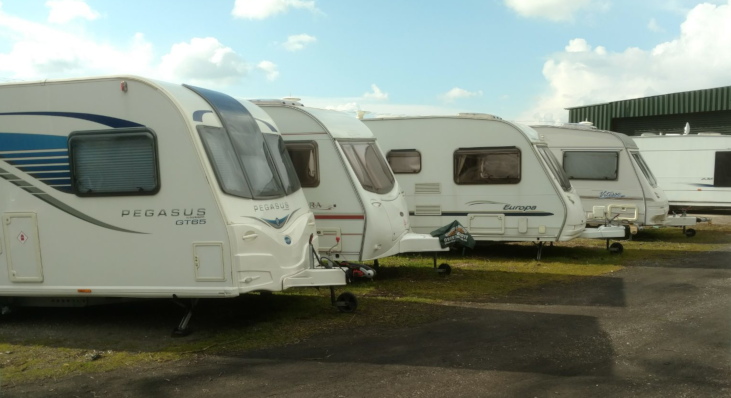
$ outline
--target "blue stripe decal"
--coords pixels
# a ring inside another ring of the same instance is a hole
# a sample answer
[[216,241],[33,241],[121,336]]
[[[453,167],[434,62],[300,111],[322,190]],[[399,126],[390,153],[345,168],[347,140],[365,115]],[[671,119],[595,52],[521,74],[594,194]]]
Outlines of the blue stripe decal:
[[46,152],[39,153],[37,152],[9,153],[5,154],[0,154],[0,159],[28,158],[31,157],[68,157],[68,150],[62,150],[64,151]]
[[51,173],[49,172],[37,172],[33,173],[28,173],[30,174],[35,178],[40,179],[51,178],[61,178],[65,177],[70,179],[70,172]]
[[[70,169],[67,146],[67,137],[43,134],[0,133],[0,152],[13,152],[0,154],[0,159],[39,180],[57,190],[67,193],[72,193],[70,175]],[[56,159],[38,159],[48,157],[61,157]],[[37,152],[49,149],[52,152]]]
[[69,160],[67,156],[65,159],[34,159],[12,160],[7,160],[7,164],[8,163],[15,166],[18,165],[27,165],[50,164],[68,164]]
[[41,150],[55,149],[58,150],[67,150],[67,136],[59,136],[39,134],[7,133],[0,133],[0,151],[18,151]]
[[126,120],[108,116],[94,114],[70,112],[11,112],[9,113],[0,113],[0,116],[43,116],[64,117],[85,120],[101,124],[113,128],[145,127],[138,123]]
[[53,171],[68,171],[71,169],[67,163],[66,165],[56,166],[25,166],[17,167],[18,169],[28,173],[36,172]]

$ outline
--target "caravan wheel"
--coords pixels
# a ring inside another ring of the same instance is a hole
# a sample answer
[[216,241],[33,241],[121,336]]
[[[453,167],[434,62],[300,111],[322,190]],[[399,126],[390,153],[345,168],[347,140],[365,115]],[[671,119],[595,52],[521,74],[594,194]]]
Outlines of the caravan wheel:
[[340,312],[349,313],[354,312],[357,308],[358,304],[357,299],[355,295],[349,292],[344,292],[338,296],[336,303],[337,308]]
[[437,270],[437,272],[441,275],[450,275],[451,273],[451,267],[450,265],[446,263],[441,263],[443,264],[440,264]]
[[611,254],[621,254],[623,251],[623,246],[622,244],[618,242],[615,242],[611,244],[608,249]]
[[684,233],[686,236],[687,237],[694,237],[696,235],[696,231],[694,229],[690,228],[684,231]]

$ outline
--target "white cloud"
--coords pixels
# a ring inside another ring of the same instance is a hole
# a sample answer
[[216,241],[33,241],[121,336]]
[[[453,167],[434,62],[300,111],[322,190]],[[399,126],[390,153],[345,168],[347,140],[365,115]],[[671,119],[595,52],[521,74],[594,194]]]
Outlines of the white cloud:
[[439,96],[444,102],[448,103],[452,103],[458,99],[474,97],[483,95],[483,92],[481,91],[472,92],[458,87],[455,87],[443,94]]
[[367,99],[382,100],[387,100],[388,98],[388,93],[386,93],[382,92],[380,88],[375,84],[371,85],[372,92],[367,92],[363,94],[363,97]]
[[664,32],[665,30],[660,26],[655,18],[651,18],[647,26],[650,31],[657,32]]
[[12,37],[12,45],[8,51],[0,54],[0,72],[5,78],[22,80],[33,79],[121,73],[147,74],[152,58],[152,45],[140,34],[135,35],[124,47],[120,48],[104,43],[99,43],[92,38],[70,33],[64,30],[29,21],[6,14],[0,9],[0,35]]
[[552,55],[542,69],[551,89],[545,96],[538,98],[535,106],[520,117],[524,120],[567,118],[568,113],[565,108],[654,95],[731,85],[731,76],[727,73],[731,66],[731,23],[731,0],[722,5],[699,4],[689,12],[681,26],[681,33],[677,39],[659,44],[650,50],[629,48],[621,52],[609,52],[601,46],[592,51],[591,46],[582,39],[571,40],[565,52]]
[[305,46],[318,40],[314,37],[306,34],[300,34],[298,35],[293,35],[289,36],[287,42],[283,43],[283,47],[289,51],[296,51],[304,49]]
[[257,66],[258,69],[263,71],[266,74],[267,80],[271,81],[276,80],[279,75],[279,73],[277,65],[270,61],[264,61],[260,62]]
[[45,4],[50,9],[48,19],[49,22],[57,24],[65,24],[76,18],[80,18],[88,20],[95,20],[100,16],[98,12],[94,11],[84,0],[49,0]]
[[544,18],[555,22],[568,21],[572,21],[576,13],[582,9],[589,8],[593,0],[504,0],[505,5],[509,8],[513,10],[521,16],[531,18]]
[[233,17],[248,19],[264,19],[288,11],[290,8],[310,10],[312,12],[319,12],[315,5],[315,1],[297,0],[236,0],[232,12]]
[[163,56],[160,66],[160,71],[163,75],[172,77],[176,80],[184,81],[196,84],[206,84],[216,86],[223,86],[237,83],[247,74],[249,67],[239,55],[232,49],[223,45],[216,38],[209,37],[205,38],[193,38],[190,42],[174,44],[169,53]]

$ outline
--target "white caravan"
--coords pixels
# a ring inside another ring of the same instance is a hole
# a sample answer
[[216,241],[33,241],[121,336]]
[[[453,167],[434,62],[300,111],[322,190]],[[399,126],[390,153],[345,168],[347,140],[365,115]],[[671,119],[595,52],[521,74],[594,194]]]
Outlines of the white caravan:
[[[437,252],[447,250],[440,248],[439,239],[428,234],[418,234],[410,231],[408,210],[403,193],[386,162],[373,134],[361,121],[350,115],[337,111],[305,107],[299,102],[275,100],[252,101],[269,114],[279,128],[311,209],[314,213],[320,240],[319,253],[340,262],[373,260],[405,252]],[[363,269],[367,276],[373,270]]]
[[[585,228],[586,221],[580,199],[552,153],[533,129],[486,114],[461,114],[457,116],[434,116],[362,119],[377,138],[398,181],[405,191],[413,230],[427,233],[457,219],[477,241],[529,241],[538,244],[538,259],[544,242],[567,241],[579,237],[604,239],[624,237],[624,228],[614,226],[603,226],[596,228]],[[621,244],[615,243],[613,247],[621,251]]]
[[[0,253],[0,305],[88,305],[102,298],[194,298],[233,297],[250,291],[274,291],[303,286],[339,286],[347,283],[343,270],[317,267],[310,241],[317,242],[315,222],[283,144],[269,116],[256,106],[208,89],[157,82],[131,76],[0,84],[0,211],[3,220]],[[352,294],[344,297],[346,310],[354,306]],[[185,329],[190,310],[179,327]]]
[[731,135],[723,135],[716,133],[699,133],[680,135],[662,135],[648,134],[632,137],[655,175],[660,186],[665,192],[672,208],[689,209],[731,209]]
[[604,225],[608,221],[629,227],[632,234],[646,226],[669,226],[682,227],[686,236],[693,236],[696,232],[688,226],[696,225],[696,217],[682,215],[669,215],[668,201],[663,190],[659,188],[651,170],[645,162],[633,140],[624,134],[597,129],[593,126],[578,124],[566,124],[561,126],[551,125],[532,126],[553,151],[580,196],[586,215],[588,225]]

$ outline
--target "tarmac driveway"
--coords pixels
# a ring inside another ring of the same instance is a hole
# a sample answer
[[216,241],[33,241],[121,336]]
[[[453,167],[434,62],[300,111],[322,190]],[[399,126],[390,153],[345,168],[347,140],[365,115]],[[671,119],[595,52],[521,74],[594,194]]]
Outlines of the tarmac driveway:
[[276,349],[249,352],[242,356],[204,356],[186,363],[166,364],[140,371],[117,371],[4,391],[7,396],[202,397],[476,397],[500,396],[538,397],[640,396],[645,397],[731,397],[731,251],[718,251],[681,259],[657,261],[629,267],[616,273],[570,285],[550,286],[541,290],[516,294],[500,303],[454,306],[449,318],[417,327],[393,330],[364,329],[356,333],[327,336]]

